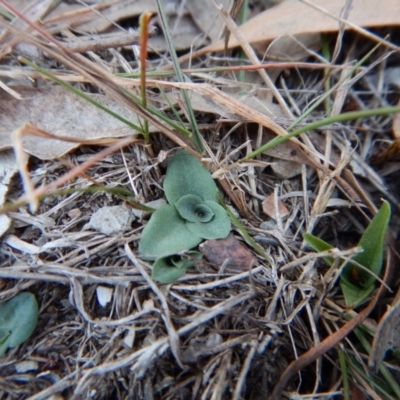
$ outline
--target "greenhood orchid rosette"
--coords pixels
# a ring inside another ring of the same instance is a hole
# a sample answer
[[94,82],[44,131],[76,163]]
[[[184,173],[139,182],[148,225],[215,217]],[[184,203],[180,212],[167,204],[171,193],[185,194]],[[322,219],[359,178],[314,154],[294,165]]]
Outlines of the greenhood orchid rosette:
[[218,239],[227,237],[231,229],[230,220],[225,210],[218,202],[218,191],[215,183],[207,169],[201,165],[197,159],[183,150],[178,150],[169,163],[164,183],[164,190],[168,203],[154,212],[142,233],[139,243],[139,251],[142,258],[152,260],[182,253],[197,246],[203,239]]
[[28,339],[36,327],[38,316],[38,305],[35,297],[33,294],[26,292],[21,292],[14,297],[1,303],[0,304],[0,356],[4,354],[8,348],[13,348],[19,345]]

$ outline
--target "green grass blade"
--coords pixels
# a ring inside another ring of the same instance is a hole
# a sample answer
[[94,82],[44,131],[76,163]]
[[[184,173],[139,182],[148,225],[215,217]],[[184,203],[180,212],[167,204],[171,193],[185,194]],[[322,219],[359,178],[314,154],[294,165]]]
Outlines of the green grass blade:
[[[309,233],[304,233],[303,236],[304,239],[308,245],[318,252],[321,252],[332,249],[334,248],[329,244],[321,239]],[[332,266],[334,262],[335,261],[333,257],[324,257],[325,262],[329,265]]]
[[345,122],[358,119],[379,116],[383,116],[400,113],[400,106],[391,106],[393,107],[388,107],[350,112],[344,113],[307,124],[303,127],[291,132],[284,136],[278,136],[264,145],[244,157],[241,161],[252,159],[261,153],[270,149],[280,144],[293,137],[299,136],[299,135],[308,131],[312,130],[335,123]]
[[379,43],[358,62],[354,66],[335,86],[331,88],[327,91],[318,99],[299,117],[286,129],[290,131],[314,111],[321,103],[325,101],[325,99],[331,95],[333,91],[346,81],[347,79],[351,77],[356,70],[369,59],[372,55],[381,45]]
[[345,355],[343,351],[339,349],[339,356],[340,368],[342,377],[343,385],[343,396],[344,400],[350,400],[350,396],[349,383],[347,367]]
[[[170,32],[166,14],[165,13],[163,5],[162,0],[157,0],[157,4],[162,27],[168,44],[170,53],[175,71],[178,79],[181,82],[185,82],[185,81],[178,59],[173,43],[172,37]],[[192,140],[197,150],[202,154],[204,150],[202,139],[197,123],[194,113],[193,109],[190,102],[189,96],[186,90],[182,89],[182,95],[189,118],[190,123],[193,130]]]
[[255,241],[249,234],[245,228],[238,219],[229,208],[225,204],[221,204],[225,209],[232,222],[240,232],[245,239],[252,248],[261,256],[270,263],[270,259],[264,251],[262,247],[257,243]]

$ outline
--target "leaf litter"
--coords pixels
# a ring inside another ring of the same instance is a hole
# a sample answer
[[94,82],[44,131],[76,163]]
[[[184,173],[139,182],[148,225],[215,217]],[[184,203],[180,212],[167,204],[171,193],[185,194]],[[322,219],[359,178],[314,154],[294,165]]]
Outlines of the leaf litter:
[[[364,31],[348,32],[341,37],[340,56],[334,69],[318,52],[318,42],[301,42],[300,34],[339,31],[339,23],[302,3],[288,0],[260,13],[230,35],[229,48],[238,43],[240,32],[247,43],[257,44],[255,55],[277,65],[270,75],[273,88],[246,72],[244,81],[236,71],[188,73],[185,84],[166,77],[147,80],[148,102],[175,119],[177,114],[188,128],[182,100],[171,91],[185,87],[190,93],[207,150],[201,159],[217,180],[223,197],[247,231],[235,227],[226,246],[212,242],[212,254],[171,285],[157,287],[151,279],[151,265],[138,258],[137,244],[148,217],[142,212],[126,231],[110,237],[89,228],[90,217],[102,208],[128,205],[110,192],[76,190],[90,186],[127,187],[139,202],[148,203],[163,198],[164,159],[173,148],[191,143],[179,133],[165,137],[163,129],[150,123],[153,155],[132,129],[39,76],[37,72],[14,61],[19,50],[15,43],[29,41],[25,36],[2,36],[9,52],[2,52],[0,74],[7,93],[1,93],[1,165],[15,143],[11,135],[26,122],[63,140],[23,135],[20,147],[32,156],[26,169],[35,190],[70,176],[60,187],[71,190],[43,198],[34,214],[20,206],[6,214],[12,223],[0,247],[0,294],[3,301],[26,289],[34,293],[40,302],[39,326],[27,342],[5,354],[0,361],[0,393],[3,398],[129,398],[244,398],[259,399],[270,398],[289,362],[315,348],[345,323],[343,298],[334,285],[335,275],[320,261],[324,255],[314,254],[304,247],[300,234],[310,230],[339,248],[350,249],[367,224],[359,205],[370,218],[383,197],[390,200],[394,209],[399,209],[396,169],[389,170],[384,180],[378,177],[386,162],[371,167],[369,160],[384,151],[392,139],[390,129],[392,118],[375,116],[355,123],[332,124],[326,129],[317,129],[262,153],[254,159],[242,160],[245,156],[285,131],[310,104],[324,94],[325,75],[311,66],[324,61],[332,84],[340,82],[342,71],[376,45],[375,39],[363,35]],[[133,27],[143,2],[120,1],[90,6],[63,3],[50,12],[44,8],[28,15],[68,44],[87,39],[93,26],[103,33],[123,32],[129,18]],[[126,45],[85,53],[86,62],[93,64],[93,72],[82,76],[82,69],[54,63],[51,51],[61,51],[38,43],[33,35],[29,44],[40,50],[42,64],[137,125],[140,119],[115,95],[96,90],[95,71],[136,72],[139,66],[135,50]],[[345,79],[328,100],[342,111],[359,110],[396,103],[398,92],[385,83],[385,68],[399,56],[388,52],[399,44],[389,38],[355,74],[353,80]],[[339,375],[334,350],[328,357],[308,364],[284,389],[289,393],[337,393]],[[349,19],[361,27],[386,27],[374,32],[381,37],[399,24],[394,18],[397,2],[385,0],[371,13],[371,1],[354,3]],[[171,29],[181,21],[197,35],[203,27],[191,9],[175,2]],[[221,53],[216,58],[192,59],[190,68],[236,66],[242,61]],[[390,343],[380,348],[376,360],[393,344],[393,316],[398,314],[397,302],[393,302],[394,311],[383,319],[378,331]],[[135,134],[137,139],[118,152],[98,156],[101,146]],[[23,190],[18,179],[6,180],[7,200],[10,204],[22,198]],[[122,85],[135,93],[138,79],[108,75],[110,89]],[[296,161],[300,168],[295,175],[272,168],[278,160]],[[275,57],[281,53],[289,60],[307,61],[308,66],[281,67]],[[289,33],[297,47],[274,41],[274,53],[269,54],[268,42]],[[15,370],[21,362],[36,362],[39,370],[23,375]],[[366,393],[377,391],[354,372],[354,383]],[[148,62],[148,70],[156,70],[167,57],[153,54]],[[320,106],[309,115],[307,122],[321,119],[331,110]],[[319,0],[317,4],[340,16],[339,3]],[[223,38],[200,52],[224,52]],[[200,43],[218,37],[205,26]],[[192,33],[176,48],[189,50],[193,39]],[[396,243],[400,220],[394,215],[391,225]],[[395,375],[398,361],[390,357],[385,363]],[[314,25],[309,25],[309,18],[298,18],[300,11],[316,16]],[[215,18],[216,8],[203,7],[205,17]],[[246,231],[264,251],[262,257],[246,236]],[[370,318],[375,322],[387,311],[378,308]],[[267,218],[262,209],[269,200],[268,212],[277,218]],[[273,209],[277,204],[284,211],[285,219]],[[8,168],[4,175],[13,176],[16,166]],[[337,36],[327,36],[333,49]],[[358,309],[352,312],[361,317],[369,314]],[[277,100],[274,90],[278,91],[286,110]],[[388,284],[396,290],[398,276]],[[82,140],[81,144],[65,140],[69,137]],[[157,48],[160,53],[166,50],[165,44]],[[160,97],[160,86],[167,93]],[[173,113],[166,99],[175,106]],[[339,254],[346,258],[351,250]],[[321,367],[329,362],[329,371]]]

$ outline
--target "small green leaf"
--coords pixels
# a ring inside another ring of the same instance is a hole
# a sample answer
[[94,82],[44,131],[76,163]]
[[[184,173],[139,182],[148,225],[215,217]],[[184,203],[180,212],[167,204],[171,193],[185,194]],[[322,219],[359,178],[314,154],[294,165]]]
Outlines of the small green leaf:
[[6,342],[6,341],[9,337],[11,333],[12,332],[3,325],[5,325],[3,320],[0,320],[0,345],[1,345]]
[[154,259],[185,251],[198,245],[203,239],[189,230],[186,226],[185,220],[181,218],[174,206],[166,204],[161,207],[153,213],[149,221],[143,231],[139,243],[139,251],[143,258]]
[[[0,346],[0,356],[7,350],[5,349],[15,347],[26,341],[36,327],[38,315],[38,305],[35,297],[32,293],[24,292],[0,304],[0,329],[3,342]],[[9,331],[9,336],[5,338],[5,336]]]
[[187,268],[193,265],[192,261],[186,258],[184,258],[178,255],[172,255],[174,256],[164,257],[157,259],[152,268],[152,278],[156,281],[160,283],[165,284],[170,283],[175,281],[181,277],[186,273]]
[[[371,221],[362,236],[358,244],[358,246],[364,249],[363,253],[356,254],[352,259],[362,265],[376,275],[380,274],[383,262],[385,236],[386,234],[391,212],[389,203],[385,200],[380,209]],[[364,289],[367,289],[373,285],[376,279],[372,275],[353,264],[349,263],[344,269],[340,277],[348,284],[351,284]]]
[[182,197],[175,203],[175,207],[176,207],[181,217],[186,220],[190,222],[201,223],[209,222],[213,218],[214,214],[212,210],[208,207],[200,197],[195,195],[187,195]]
[[167,259],[167,263],[169,263],[171,267],[175,267],[179,269],[186,268],[188,265],[188,259],[183,257],[180,255],[173,255],[166,258]]
[[213,211],[214,215],[210,222],[204,223],[198,223],[188,222],[187,225],[188,229],[197,235],[205,239],[219,239],[227,237],[231,229],[230,220],[224,208],[215,202],[211,201],[205,201],[204,203]]
[[216,185],[208,170],[194,157],[185,151],[179,149],[171,159],[168,166],[163,186],[168,202],[172,205],[179,201],[182,197],[190,194],[195,195],[204,200],[210,200],[218,202],[218,195]]
[[[321,252],[332,249],[334,248],[329,244],[321,239],[309,233],[304,233],[303,236],[304,240],[306,241],[308,245],[318,252]],[[329,265],[333,265],[334,261],[334,257],[324,257],[325,262]]]
[[346,305],[349,306],[355,307],[361,304],[368,296],[374,289],[374,284],[366,288],[360,288],[351,284],[348,284],[345,280],[341,279],[340,284],[345,301]]

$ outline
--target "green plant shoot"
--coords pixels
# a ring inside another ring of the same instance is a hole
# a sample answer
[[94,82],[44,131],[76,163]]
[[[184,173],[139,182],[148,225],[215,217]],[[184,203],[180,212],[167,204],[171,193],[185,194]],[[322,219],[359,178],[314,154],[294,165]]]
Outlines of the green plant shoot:
[[[139,243],[139,251],[142,258],[152,260],[158,259],[153,268],[153,278],[163,283],[176,279],[184,274],[189,264],[181,260],[178,266],[171,256],[184,252],[197,246],[203,239],[219,239],[227,237],[231,229],[230,219],[223,207],[218,202],[218,194],[217,187],[208,170],[200,164],[198,160],[185,151],[179,149],[169,162],[164,183],[164,190],[168,203],[153,213],[141,236]],[[160,278],[157,271],[164,270],[168,267],[176,269],[175,274],[171,272],[168,278]]]
[[38,315],[38,305],[35,297],[32,293],[24,292],[18,294],[14,297],[0,304],[0,356],[4,354],[8,348],[16,347],[28,339],[36,327]]
[[[389,203],[385,200],[380,209],[371,221],[362,236],[358,244],[364,251],[356,255],[351,259],[366,268],[362,269],[355,264],[350,262],[342,269],[340,285],[347,305],[358,305],[373,291],[376,278],[375,279],[374,275],[378,276],[382,270],[385,237],[390,219],[391,211]],[[318,252],[324,251],[333,248],[329,244],[309,233],[302,234],[305,241]],[[329,265],[333,264],[334,260],[331,256],[323,258]],[[339,263],[343,265],[343,260]]]
[[201,253],[192,251],[188,254],[184,256],[180,255],[174,255],[157,259],[153,266],[152,271],[152,278],[162,284],[167,284],[173,282],[183,276],[186,272],[188,268],[194,265],[194,259],[199,259],[203,256]]

